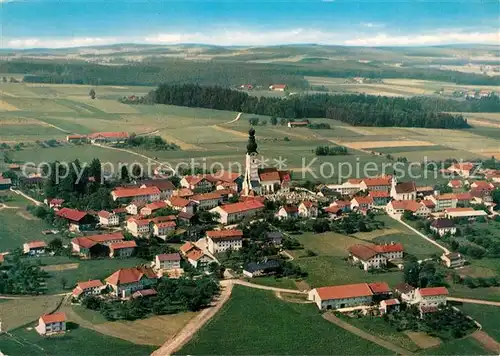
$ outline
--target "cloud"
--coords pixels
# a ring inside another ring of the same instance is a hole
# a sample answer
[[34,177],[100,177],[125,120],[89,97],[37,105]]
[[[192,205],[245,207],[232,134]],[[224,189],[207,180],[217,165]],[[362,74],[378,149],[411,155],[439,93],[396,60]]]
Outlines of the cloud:
[[17,49],[26,48],[61,48],[85,46],[95,46],[119,43],[179,44],[186,43],[195,43],[227,46],[231,45],[260,46],[286,44],[313,43],[331,45],[366,46],[414,46],[452,44],[500,44],[500,32],[466,32],[462,30],[437,30],[433,33],[427,33],[398,35],[393,35],[389,33],[376,33],[372,34],[359,32],[355,33],[341,33],[310,29],[297,28],[288,30],[262,31],[222,30],[210,32],[169,32],[154,34],[143,37],[86,37],[64,38],[24,38],[4,39],[1,43],[4,47]]
[[364,27],[373,28],[382,28],[386,26],[383,24],[381,24],[369,22],[367,23],[361,23],[360,25]]

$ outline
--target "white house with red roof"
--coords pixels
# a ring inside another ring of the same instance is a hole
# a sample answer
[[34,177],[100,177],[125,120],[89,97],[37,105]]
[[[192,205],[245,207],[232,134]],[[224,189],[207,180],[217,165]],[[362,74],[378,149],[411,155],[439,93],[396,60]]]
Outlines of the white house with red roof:
[[453,179],[448,182],[447,186],[451,188],[455,191],[459,190],[463,188],[464,184],[461,180],[455,179]]
[[447,172],[456,174],[462,177],[466,178],[471,176],[476,168],[476,164],[469,162],[462,162],[460,163],[456,163],[447,168]]
[[444,214],[446,218],[452,219],[457,218],[461,218],[474,219],[480,217],[486,217],[489,215],[483,210],[476,210],[472,208],[468,207],[459,207],[455,208],[449,208],[445,210]]
[[495,185],[489,182],[485,181],[475,181],[470,184],[471,191],[472,190],[484,192],[490,192],[495,189]]
[[304,218],[316,218],[318,215],[318,203],[315,201],[308,200],[304,200],[299,204],[298,209],[299,216],[303,217]]
[[448,193],[439,195],[436,196],[432,195],[425,198],[431,200],[435,205],[435,211],[442,211],[448,208],[455,208],[457,207],[457,203],[458,201],[456,195],[453,193]]
[[73,252],[76,253],[81,257],[89,258],[94,257],[101,257],[105,255],[109,255],[109,249],[111,244],[118,243],[124,241],[124,235],[120,232],[115,232],[115,233],[96,235],[85,236],[73,238],[71,241],[71,244]]
[[359,210],[367,210],[372,209],[374,205],[374,201],[372,197],[368,196],[355,196],[351,201],[351,208],[356,208]]
[[151,179],[147,180],[142,180],[137,182],[140,188],[153,187],[157,187],[160,191],[160,199],[167,199],[172,195],[175,188],[174,184],[169,180],[167,179]]
[[358,306],[363,305],[367,305],[371,303],[373,299],[373,293],[367,283],[357,283],[359,284],[340,285],[315,288],[309,291],[308,296],[308,300],[313,301],[320,310],[335,309]]
[[416,289],[415,294],[415,299],[411,304],[418,304],[421,314],[424,314],[437,311],[440,306],[446,305],[447,301],[447,297],[449,293],[446,287],[429,287],[427,288],[420,288]]
[[181,256],[177,253],[170,253],[166,254],[160,254],[155,256],[154,265],[155,270],[159,270],[158,271],[162,270],[166,271],[176,269],[180,269],[181,267],[180,263],[181,261]]
[[175,231],[177,225],[175,221],[159,221],[161,222],[157,222],[153,223],[153,232],[154,236],[164,239],[173,231]]
[[259,201],[255,199],[252,199],[241,202],[229,204],[222,205],[217,207],[210,210],[210,212],[218,213],[219,217],[218,222],[224,224],[228,224],[233,223],[248,217],[253,217],[264,209],[264,204]]
[[84,211],[80,211],[75,209],[66,208],[62,208],[56,212],[55,215],[60,218],[65,219],[68,223],[68,229],[73,232],[76,232],[90,229],[94,226],[95,222],[93,217],[88,214]]
[[65,200],[63,199],[54,198],[49,200],[45,199],[44,201],[49,207],[55,210],[59,210],[62,206]]
[[129,133],[125,132],[97,132],[87,136],[89,140],[90,138],[91,143],[119,143],[126,142],[130,136]]
[[188,213],[194,213],[194,206],[195,208],[197,202],[175,196],[173,196],[166,201],[167,205],[176,210]]
[[198,210],[206,210],[214,208],[221,204],[223,199],[221,193],[217,191],[212,192],[197,194],[190,197],[189,200],[195,203]]
[[119,215],[113,212],[109,212],[104,210],[102,210],[98,212],[98,216],[100,225],[105,226],[119,226],[120,224],[120,220]]
[[66,330],[66,324],[67,318],[65,312],[57,312],[55,313],[42,315],[39,319],[39,324],[34,329],[41,335],[50,335],[60,333],[64,333]]
[[299,212],[298,207],[292,204],[288,204],[281,206],[276,214],[276,217],[280,219],[295,218],[299,216]]
[[181,179],[180,184],[182,187],[187,188],[193,191],[202,192],[207,192],[212,190],[214,186],[214,184],[203,175],[191,175],[189,176],[185,176]]
[[140,209],[140,215],[145,216],[149,216],[153,214],[155,212],[161,209],[168,207],[168,204],[164,201],[159,200],[145,205],[144,207]]
[[140,210],[147,204],[147,201],[141,201],[135,200],[126,206],[126,213],[130,215],[138,215],[140,214]]
[[72,295],[74,298],[78,298],[90,295],[99,295],[105,287],[105,285],[99,280],[88,280],[90,281],[78,282],[76,286],[73,290]]
[[387,214],[402,214],[406,211],[411,211],[414,216],[423,217],[428,217],[431,213],[431,209],[426,206],[423,202],[418,202],[414,200],[405,200],[401,201],[397,200],[393,200],[387,204],[386,208]]
[[273,84],[269,86],[269,90],[273,91],[277,91],[282,92],[286,91],[288,88],[286,84]]
[[401,259],[403,258],[404,248],[402,244],[393,242],[389,244],[374,245],[357,244],[349,247],[348,249],[350,257],[354,263],[360,263],[365,271],[372,269],[379,269],[386,266],[388,261],[392,260]]
[[207,248],[209,252],[213,254],[220,253],[224,252],[228,250],[238,251],[242,247],[243,233],[241,230],[236,230],[231,229],[227,230],[215,230],[206,232]]
[[393,312],[398,312],[400,309],[400,303],[398,299],[392,298],[393,299],[382,300],[380,303],[379,311],[380,309],[381,314],[385,314]]
[[365,178],[360,182],[360,186],[361,190],[366,191],[385,191],[390,192],[393,182],[393,177],[389,175],[390,176],[383,176],[371,178]]
[[138,267],[126,268],[122,268],[105,279],[106,283],[112,290],[112,294],[116,296],[116,297],[125,298],[129,297],[134,291],[150,288],[156,284],[158,278],[154,271],[150,267],[144,266],[136,266]]
[[113,258],[117,257],[120,258],[124,258],[132,256],[137,246],[136,241],[132,240],[127,240],[129,241],[122,241],[109,244],[110,253],[109,256]]
[[43,254],[45,253],[45,249],[47,248],[47,245],[45,241],[32,241],[23,244],[23,250],[24,254],[26,254],[32,256]]
[[114,201],[119,201],[127,199],[131,199],[139,201],[153,202],[161,199],[161,191],[157,187],[153,186],[148,187],[146,186],[142,186],[138,188],[132,187],[119,187],[114,189],[111,193],[111,195]]

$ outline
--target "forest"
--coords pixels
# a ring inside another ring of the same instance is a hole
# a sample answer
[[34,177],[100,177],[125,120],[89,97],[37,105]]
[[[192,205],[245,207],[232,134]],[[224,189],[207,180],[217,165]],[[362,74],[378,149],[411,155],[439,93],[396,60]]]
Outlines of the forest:
[[178,85],[162,84],[157,89],[150,93],[144,101],[171,105],[206,108],[222,110],[239,111],[246,113],[293,119],[298,118],[315,118],[324,117],[344,122],[352,125],[375,126],[382,127],[393,126],[457,129],[470,127],[462,116],[430,110],[429,105],[423,105],[422,98],[393,98],[360,94],[333,95],[321,94],[298,96],[293,96],[288,98],[262,97],[255,97],[243,92],[215,86],[203,86],[191,84]]

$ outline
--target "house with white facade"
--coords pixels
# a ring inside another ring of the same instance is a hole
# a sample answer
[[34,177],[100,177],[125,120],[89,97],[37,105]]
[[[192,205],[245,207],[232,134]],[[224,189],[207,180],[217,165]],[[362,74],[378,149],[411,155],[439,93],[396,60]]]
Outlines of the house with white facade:
[[105,226],[119,226],[120,222],[119,215],[112,212],[104,211],[106,210],[100,210],[98,214],[99,221],[100,225]]
[[335,184],[330,184],[326,185],[327,188],[342,195],[350,196],[355,194],[360,191],[361,191],[361,182],[353,183],[349,181],[345,181],[347,182],[340,184],[333,185]]
[[34,329],[41,335],[50,335],[60,333],[64,333],[66,330],[66,324],[67,318],[65,312],[57,312],[55,313],[42,315],[39,319],[39,324]]
[[318,203],[314,201],[306,200],[304,200],[299,204],[298,209],[298,215],[304,218],[316,218],[318,215]]
[[228,230],[215,230],[206,232],[207,247],[209,252],[213,254],[225,252],[225,251],[230,249],[236,251],[242,248],[243,232],[240,230],[235,230],[232,229]]
[[105,285],[99,280],[90,280],[88,281],[82,282],[78,282],[76,286],[73,290],[72,295],[74,298],[78,298],[90,295],[99,295],[105,287]]
[[402,302],[406,303],[410,303],[415,300],[415,288],[407,283],[399,283],[401,284],[397,284],[394,288],[394,293],[400,298]]
[[145,187],[134,188],[122,187],[118,187],[114,189],[111,193],[112,197],[114,201],[118,201],[127,199],[131,199],[139,201],[152,202],[157,201],[161,199],[161,191],[157,187],[153,186],[148,187],[144,186]]
[[443,253],[440,258],[442,262],[446,267],[451,268],[458,268],[464,266],[466,260],[463,255],[457,252],[452,252],[447,254]]
[[173,209],[178,210],[176,211],[184,212],[192,214],[194,213],[194,207],[196,206],[196,202],[176,196],[174,195],[166,201],[167,205]]
[[359,210],[368,210],[372,209],[374,205],[374,201],[372,197],[368,196],[355,196],[351,201],[351,207],[352,209],[356,208]]
[[155,256],[154,265],[154,269],[157,270],[162,270],[166,271],[176,269],[180,269],[181,267],[181,256],[177,253],[170,253],[168,254],[160,254]]
[[24,243],[23,246],[23,252],[28,255],[33,256],[44,254],[47,247],[47,245],[45,241],[29,241],[31,242]]
[[414,200],[406,200],[402,201],[394,200],[387,204],[386,208],[387,214],[402,214],[406,211],[411,211],[414,216],[420,217],[424,218],[429,216],[431,214],[431,210],[422,202],[418,202]]
[[452,235],[456,234],[456,229],[455,225],[453,221],[447,218],[438,218],[440,219],[436,219],[431,223],[430,228],[430,230],[436,233],[440,236],[442,236],[448,233]]
[[130,215],[139,215],[140,211],[147,203],[146,201],[139,201],[135,200],[137,201],[133,201],[128,205],[126,207],[126,213]]
[[315,288],[309,291],[308,296],[308,300],[313,301],[320,310],[335,309],[358,306],[363,305],[367,305],[371,303],[373,299],[373,293],[367,283],[360,283],[355,284],[332,286]]
[[197,210],[208,210],[216,207],[221,204],[223,199],[222,195],[219,192],[215,191],[214,192],[195,194],[188,199],[196,204]]
[[210,212],[214,212],[219,214],[218,222],[224,224],[230,224],[236,222],[245,218],[254,216],[260,212],[264,209],[264,204],[256,199],[250,199],[243,202],[222,205],[217,207],[210,210]]
[[436,196],[432,195],[425,198],[431,200],[435,204],[435,208],[434,210],[438,212],[444,210],[448,208],[455,208],[457,207],[457,203],[458,201],[456,195],[453,193],[449,193],[445,194],[441,194]]
[[106,283],[112,290],[111,294],[120,298],[126,298],[131,296],[134,291],[151,288],[152,286],[156,285],[158,277],[151,268],[144,266],[136,266],[138,267],[126,268],[122,268],[105,279]]
[[349,247],[348,252],[349,250],[350,257],[354,263],[360,263],[365,271],[372,269],[379,269],[385,267],[390,260],[403,259],[404,250],[403,245],[399,243],[390,243],[392,244],[376,245],[371,245],[357,244]]
[[415,182],[411,181],[409,182],[399,182],[391,186],[391,192],[390,194],[393,199],[398,200],[415,200],[417,196],[417,188]]
[[418,303],[421,314],[422,315],[429,313],[436,312],[440,306],[446,305],[447,301],[447,297],[449,293],[446,287],[431,287],[429,288],[418,288],[415,292],[415,302]]
[[161,222],[157,222],[153,223],[153,235],[160,238],[165,239],[171,232],[175,231],[176,227],[177,226],[175,221],[159,221]]
[[275,216],[281,219],[294,218],[295,218],[299,216],[299,211],[297,206],[290,204],[286,204],[288,205],[281,206]]

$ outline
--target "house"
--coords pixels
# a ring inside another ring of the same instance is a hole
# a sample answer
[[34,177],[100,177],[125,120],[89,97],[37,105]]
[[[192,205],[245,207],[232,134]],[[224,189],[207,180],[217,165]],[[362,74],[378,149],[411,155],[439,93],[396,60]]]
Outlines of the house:
[[246,264],[243,269],[243,275],[247,277],[252,278],[260,276],[269,275],[276,273],[276,270],[280,268],[280,264],[278,260],[270,259],[263,262],[251,262]]
[[277,246],[281,246],[282,244],[283,237],[283,233],[282,233],[278,231],[274,231],[272,232],[268,232],[267,235],[267,239],[272,245]]
[[276,217],[281,218],[279,219],[295,218],[299,216],[299,211],[297,207],[297,206],[289,204],[288,204],[281,207],[280,208],[276,214]]
[[194,192],[187,188],[182,188],[173,192],[173,196],[176,196],[181,198],[188,199],[195,194]]
[[106,287],[105,286],[100,280],[90,280],[88,281],[82,282],[78,282],[76,286],[73,290],[72,295],[74,298],[78,298],[90,295],[96,295],[101,294],[102,290]]
[[492,183],[485,181],[474,181],[470,186],[471,190],[479,191],[484,192],[490,192],[495,189],[495,187]]
[[415,288],[407,283],[400,283],[395,286],[394,289],[395,294],[400,297],[403,302],[408,303],[409,303],[415,299]]
[[115,188],[111,193],[112,197],[114,201],[120,201],[128,199],[132,199],[136,201],[140,201],[151,202],[157,201],[161,199],[161,191],[155,186],[142,186],[138,188],[121,187]]
[[349,201],[341,200],[337,200],[330,204],[330,207],[335,206],[339,207],[342,211],[343,212],[349,212],[351,209],[351,202]]
[[417,196],[421,197],[422,198],[434,194],[434,188],[431,186],[419,186],[421,187],[417,187]]
[[435,207],[436,207],[435,203],[433,201],[429,199],[425,199],[420,202],[427,207],[431,213],[435,211]]
[[192,223],[194,216],[194,214],[180,211],[177,216],[177,222],[180,224],[184,224],[189,225]]
[[288,191],[291,179],[290,173],[287,171],[281,171],[275,168],[262,168],[257,170],[258,176],[258,184],[260,187],[260,194],[264,195],[269,194],[273,194],[279,190],[284,192]]
[[44,201],[49,207],[55,210],[58,210],[63,207],[62,206],[64,202],[64,199],[60,199],[54,198],[49,200],[45,199]]
[[198,247],[191,242],[190,241],[186,241],[179,249],[181,255],[185,256],[190,252],[196,249],[200,249]]
[[62,208],[55,213],[55,215],[61,218],[66,220],[68,223],[68,229],[73,232],[75,232],[92,229],[95,225],[95,221],[93,217],[86,212],[68,208]]
[[418,304],[421,315],[424,314],[437,311],[440,306],[445,305],[447,301],[447,297],[449,293],[446,287],[431,287],[429,288],[420,288],[416,289],[415,294],[415,300]]
[[382,300],[380,303],[379,309],[381,313],[382,314],[386,314],[394,312],[399,312],[400,310],[400,303],[398,299],[393,298],[393,299]]
[[446,209],[444,213],[445,217],[450,219],[459,218],[463,218],[474,219],[480,217],[486,217],[489,215],[483,210],[474,210],[473,208],[467,207],[463,207],[465,208],[452,208]]
[[287,125],[289,127],[287,128],[304,127],[308,127],[309,123],[309,121],[289,121]]
[[336,309],[370,304],[373,299],[373,293],[367,283],[359,283],[357,284],[341,285],[316,288],[309,291],[308,296],[308,300],[314,301],[320,310],[331,309]]
[[476,168],[476,164],[469,162],[463,162],[461,163],[456,163],[447,168],[447,172],[451,173],[456,174],[464,178],[467,178],[471,176],[474,172]]
[[132,256],[137,246],[136,242],[134,240],[130,240],[128,241],[122,241],[109,244],[110,254],[108,255],[112,258],[118,257],[123,258],[124,258]]
[[168,206],[166,202],[159,200],[161,201],[156,201],[145,205],[144,207],[140,209],[140,215],[145,216],[149,216],[153,214],[155,212]]
[[417,196],[417,190],[415,182],[411,181],[409,182],[398,182],[397,184],[393,184],[391,188],[391,194],[390,192],[391,197],[395,199],[396,200],[415,200]]
[[164,271],[176,269],[180,269],[181,268],[180,261],[181,263],[181,258],[179,254],[180,253],[170,253],[168,254],[160,254],[155,256],[154,265],[155,270],[160,270]]
[[456,193],[455,196],[457,200],[457,206],[460,206],[465,207],[469,206],[474,199],[474,197],[470,192],[466,192],[464,193]]
[[105,279],[106,283],[112,290],[112,294],[117,297],[124,298],[129,297],[134,292],[138,290],[147,289],[157,284],[157,276],[151,268],[144,266],[136,266],[138,267],[126,268],[122,268]]
[[11,188],[12,184],[12,180],[9,178],[4,178],[0,176],[0,190],[7,190]]
[[466,261],[465,259],[460,253],[456,252],[452,252],[447,254],[443,253],[440,258],[442,262],[446,267],[451,268],[456,268],[464,266],[464,265]]
[[102,210],[100,211],[99,211],[97,215],[98,215],[100,225],[105,226],[119,226],[120,224],[120,220],[119,215],[115,213]]
[[177,225],[175,221],[163,221],[159,222],[153,223],[153,235],[160,238],[164,239],[173,231],[175,231]]
[[148,236],[151,230],[151,225],[150,227],[151,220],[149,219],[143,219],[131,217],[127,221],[126,227],[127,231],[131,233],[134,237],[143,237]]
[[181,179],[180,184],[181,186],[197,192],[208,192],[212,190],[214,185],[204,175],[193,175],[189,176],[186,176]]
[[213,262],[213,259],[202,251],[203,250],[198,249],[194,249],[189,252],[186,255],[187,260],[193,267],[198,268],[205,268],[209,263]]
[[220,204],[222,203],[222,195],[217,191],[213,192],[199,194],[195,194],[188,199],[196,204],[198,210],[208,210],[216,207]]
[[147,202],[145,201],[141,201],[135,200],[130,203],[130,204],[126,206],[126,210],[127,214],[132,215],[138,215],[143,207],[146,206]]
[[355,194],[361,190],[361,181],[357,182],[346,181],[345,183],[335,185],[331,184],[325,186],[329,189],[342,195],[350,196]]
[[402,244],[398,243],[390,243],[392,244],[378,245],[371,245],[357,244],[349,247],[348,252],[349,250],[350,258],[356,263],[360,263],[365,271],[372,269],[379,269],[386,266],[388,261],[403,258],[404,249]]
[[413,200],[409,200],[401,201],[394,200],[386,205],[386,210],[388,214],[402,214],[406,211],[411,211],[414,216],[421,217],[427,217],[431,214],[431,210],[422,202],[418,202]]
[[248,217],[252,217],[264,209],[264,204],[257,200],[252,199],[241,202],[223,205],[217,207],[210,210],[210,212],[218,213],[220,217],[218,218],[219,223],[226,224],[233,223]]
[[119,243],[124,241],[124,237],[122,233],[116,231],[116,233],[97,235],[86,236],[74,238],[71,241],[72,251],[76,253],[81,257],[88,258],[109,256],[110,252],[110,245],[114,243]]
[[278,91],[283,92],[287,90],[287,85],[285,84],[273,84],[269,86],[269,90],[276,91]]
[[90,139],[91,143],[121,143],[126,142],[129,138],[130,135],[126,132],[99,132],[88,135],[88,139]]
[[426,199],[430,199],[435,205],[435,211],[442,211],[448,208],[456,208],[457,206],[457,201],[458,201],[455,194],[451,193],[447,193],[445,194],[434,196],[430,196],[426,197]]
[[207,175],[207,179],[214,183],[217,189],[230,189],[236,192],[240,191],[242,187],[243,180],[243,176],[239,173],[221,170],[211,174]]
[[339,206],[331,205],[332,206],[326,207],[322,210],[327,214],[328,214],[328,217],[333,220],[339,219],[342,215],[343,211],[342,210]]
[[372,209],[374,205],[374,201],[372,197],[368,196],[356,196],[351,200],[350,204],[352,209],[356,208],[359,210],[368,210]]
[[166,201],[167,205],[171,207],[173,209],[178,211],[190,213],[194,213],[194,207],[196,204],[196,202],[192,201],[176,196],[172,196],[171,198]]
[[367,195],[372,198],[375,206],[385,206],[391,199],[389,192],[385,191],[372,191]]
[[307,200],[303,200],[299,205],[298,210],[299,217],[300,216],[304,218],[316,218],[318,215],[318,203],[314,201]]
[[454,179],[456,180],[450,180],[447,186],[453,189],[453,191],[457,191],[463,188],[464,185],[462,181],[460,180]]
[[207,246],[209,252],[213,254],[225,252],[225,251],[230,249],[236,251],[242,248],[242,242],[243,232],[240,230],[232,230],[215,230],[206,232]]
[[45,241],[32,241],[23,244],[23,252],[28,255],[33,256],[44,254],[47,247],[47,245]]
[[86,135],[67,135],[66,140],[71,143],[78,142],[86,142],[88,139]]
[[492,181],[494,183],[500,183],[500,170],[493,170],[485,174],[485,178]]
[[42,315],[39,319],[39,324],[34,329],[41,335],[50,335],[58,333],[64,333],[66,330],[66,320],[67,320],[65,312],[57,312],[55,313]]
[[430,230],[436,233],[440,236],[442,236],[448,233],[449,233],[453,236],[456,232],[456,228],[454,223],[452,220],[445,218],[438,218],[440,219],[436,219],[431,223],[430,228]]
[[392,176],[380,176],[382,177],[369,178],[365,178],[360,182],[360,186],[361,190],[366,191],[385,191],[390,192],[393,183],[393,179]]
[[137,182],[140,188],[153,187],[157,187],[160,191],[160,199],[165,200],[163,199],[167,199],[171,197],[175,189],[174,185],[170,180],[166,179],[152,179],[148,180],[142,180]]

